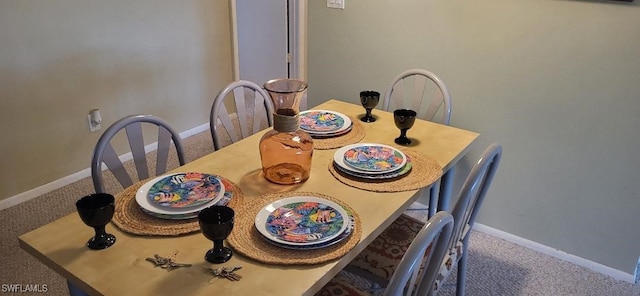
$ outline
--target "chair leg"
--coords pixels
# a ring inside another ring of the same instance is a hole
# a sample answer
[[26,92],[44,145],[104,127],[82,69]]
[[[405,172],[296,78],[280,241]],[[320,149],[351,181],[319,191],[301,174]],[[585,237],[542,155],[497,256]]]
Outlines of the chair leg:
[[457,273],[456,296],[464,296],[465,294],[466,271],[467,261],[467,252],[466,247],[461,257],[458,261],[457,272]]
[[439,181],[434,184],[433,184],[429,190],[429,201],[428,218],[430,218],[434,216],[437,210],[438,205],[439,193],[439,188],[440,186]]
[[72,296],[88,296],[88,294],[73,284],[71,282],[67,281],[67,285],[69,290],[69,295]]

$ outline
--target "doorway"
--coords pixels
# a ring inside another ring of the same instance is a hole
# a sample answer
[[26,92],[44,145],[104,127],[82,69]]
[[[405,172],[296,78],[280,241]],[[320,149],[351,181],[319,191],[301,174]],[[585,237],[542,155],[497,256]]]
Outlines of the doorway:
[[306,38],[305,34],[306,26],[306,1],[292,0],[230,0],[233,26],[234,46],[234,78],[251,81],[261,85],[269,79],[278,78],[288,78],[305,79],[304,63]]

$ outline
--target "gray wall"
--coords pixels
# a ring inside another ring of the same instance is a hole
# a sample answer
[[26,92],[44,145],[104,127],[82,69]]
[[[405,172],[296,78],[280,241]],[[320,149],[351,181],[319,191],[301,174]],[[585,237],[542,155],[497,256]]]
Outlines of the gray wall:
[[[166,119],[180,132],[208,122],[208,111],[215,94],[233,79],[231,34],[229,0],[158,1],[154,0],[129,1],[35,0],[0,0],[0,123],[3,139],[0,143],[0,201],[89,167],[91,151],[102,131],[112,123],[125,115],[137,113],[150,113]],[[102,110],[103,130],[89,134],[87,115],[94,107]]]
[[640,3],[620,4],[590,1],[500,1],[348,0],[345,10],[327,9],[324,1],[309,1],[308,48],[309,105],[313,106],[330,98],[334,98],[357,103],[359,90],[374,89],[384,92],[392,78],[407,68],[424,68],[436,72],[448,85],[453,100],[452,125],[481,133],[481,137],[458,172],[465,173],[473,159],[493,141],[505,145],[503,162],[478,222],[629,273],[633,272],[640,250],[640,231],[638,227],[640,159],[637,154],[640,143],[640,37]]

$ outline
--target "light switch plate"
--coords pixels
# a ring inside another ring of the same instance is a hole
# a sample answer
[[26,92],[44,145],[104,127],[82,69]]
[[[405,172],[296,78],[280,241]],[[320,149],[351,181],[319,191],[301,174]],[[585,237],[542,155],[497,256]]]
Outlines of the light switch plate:
[[327,0],[327,7],[330,8],[341,9],[345,9],[345,1],[347,0]]

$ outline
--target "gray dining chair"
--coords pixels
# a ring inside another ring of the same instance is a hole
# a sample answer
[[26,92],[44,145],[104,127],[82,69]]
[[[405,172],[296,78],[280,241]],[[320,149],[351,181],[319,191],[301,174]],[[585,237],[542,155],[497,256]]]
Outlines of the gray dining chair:
[[[156,126],[158,130],[155,166],[155,175],[166,173],[172,141],[180,165],[185,165],[184,149],[179,135],[167,122],[160,118],[152,115],[131,115],[118,120],[106,129],[99,139],[93,151],[91,162],[91,174],[95,191],[99,193],[107,192],[105,184],[105,179],[102,172],[102,164],[104,163],[122,187],[126,188],[133,185],[133,179],[122,161],[117,154],[111,142],[121,130],[125,129],[130,151],[137,174],[137,180],[149,179],[149,165],[145,148],[142,125],[144,123]],[[83,296],[88,294],[67,280],[68,292],[73,296]]]
[[[467,254],[470,232],[481,206],[498,168],[502,154],[502,146],[498,144],[492,144],[484,152],[472,168],[464,183],[452,212],[454,227],[451,239],[448,243],[448,252],[441,264],[434,287],[435,291],[440,288],[452,269],[457,263],[457,272],[456,295],[464,296]],[[345,269],[367,279],[383,287],[388,285],[392,276],[392,271],[398,269],[400,265],[402,252],[394,255],[388,250],[408,250],[412,237],[418,234],[418,230],[423,226],[423,222],[407,216],[403,214],[397,219],[379,236],[360,253]]]
[[[273,109],[269,94],[262,88],[253,82],[244,80],[238,80],[229,84],[217,94],[212,105],[210,116],[210,128],[215,151],[222,148],[226,142],[234,143],[259,131],[265,128],[273,125]],[[224,142],[221,133],[224,129],[229,138]]]
[[[411,109],[417,112],[417,117],[426,120],[446,125],[450,125],[451,111],[451,100],[449,91],[442,79],[430,71],[422,69],[411,69],[401,73],[394,78],[388,87],[383,100],[383,110],[392,112],[396,109]],[[436,212],[438,195],[444,184],[439,181],[428,188],[421,189],[419,194],[426,197],[429,203],[428,208],[410,210],[427,210],[429,218]]]
[[411,69],[401,73],[393,79],[387,90],[383,100],[383,109],[386,111],[391,111],[402,108],[415,110],[418,114],[418,118],[446,125],[449,125],[451,116],[451,100],[449,91],[443,80],[432,72],[422,69]]
[[[413,239],[394,270],[389,279],[388,284],[384,290],[383,295],[433,295],[434,287],[441,263],[448,251],[448,247],[453,231],[454,221],[452,215],[446,212],[442,211],[437,213],[424,224]],[[371,295],[367,292],[379,292],[374,290],[370,290],[365,287],[360,287],[345,276],[339,274],[320,290],[316,295],[320,296],[331,295]]]
[[[123,129],[125,130],[134,165],[137,173],[137,180],[142,180],[150,177],[149,170],[151,164],[155,165],[155,176],[165,173],[169,162],[169,154],[172,142],[180,165],[185,165],[184,148],[179,135],[167,122],[160,118],[152,115],[131,115],[118,120],[106,129],[99,139],[94,149],[91,162],[91,173],[95,190],[97,192],[106,192],[104,177],[102,173],[102,163],[104,163],[124,189],[134,184],[133,181],[134,172],[128,171],[116,152],[112,144],[112,139]],[[143,123],[157,127],[157,148],[155,161],[151,163],[148,161],[145,149],[145,143],[143,135]]]

